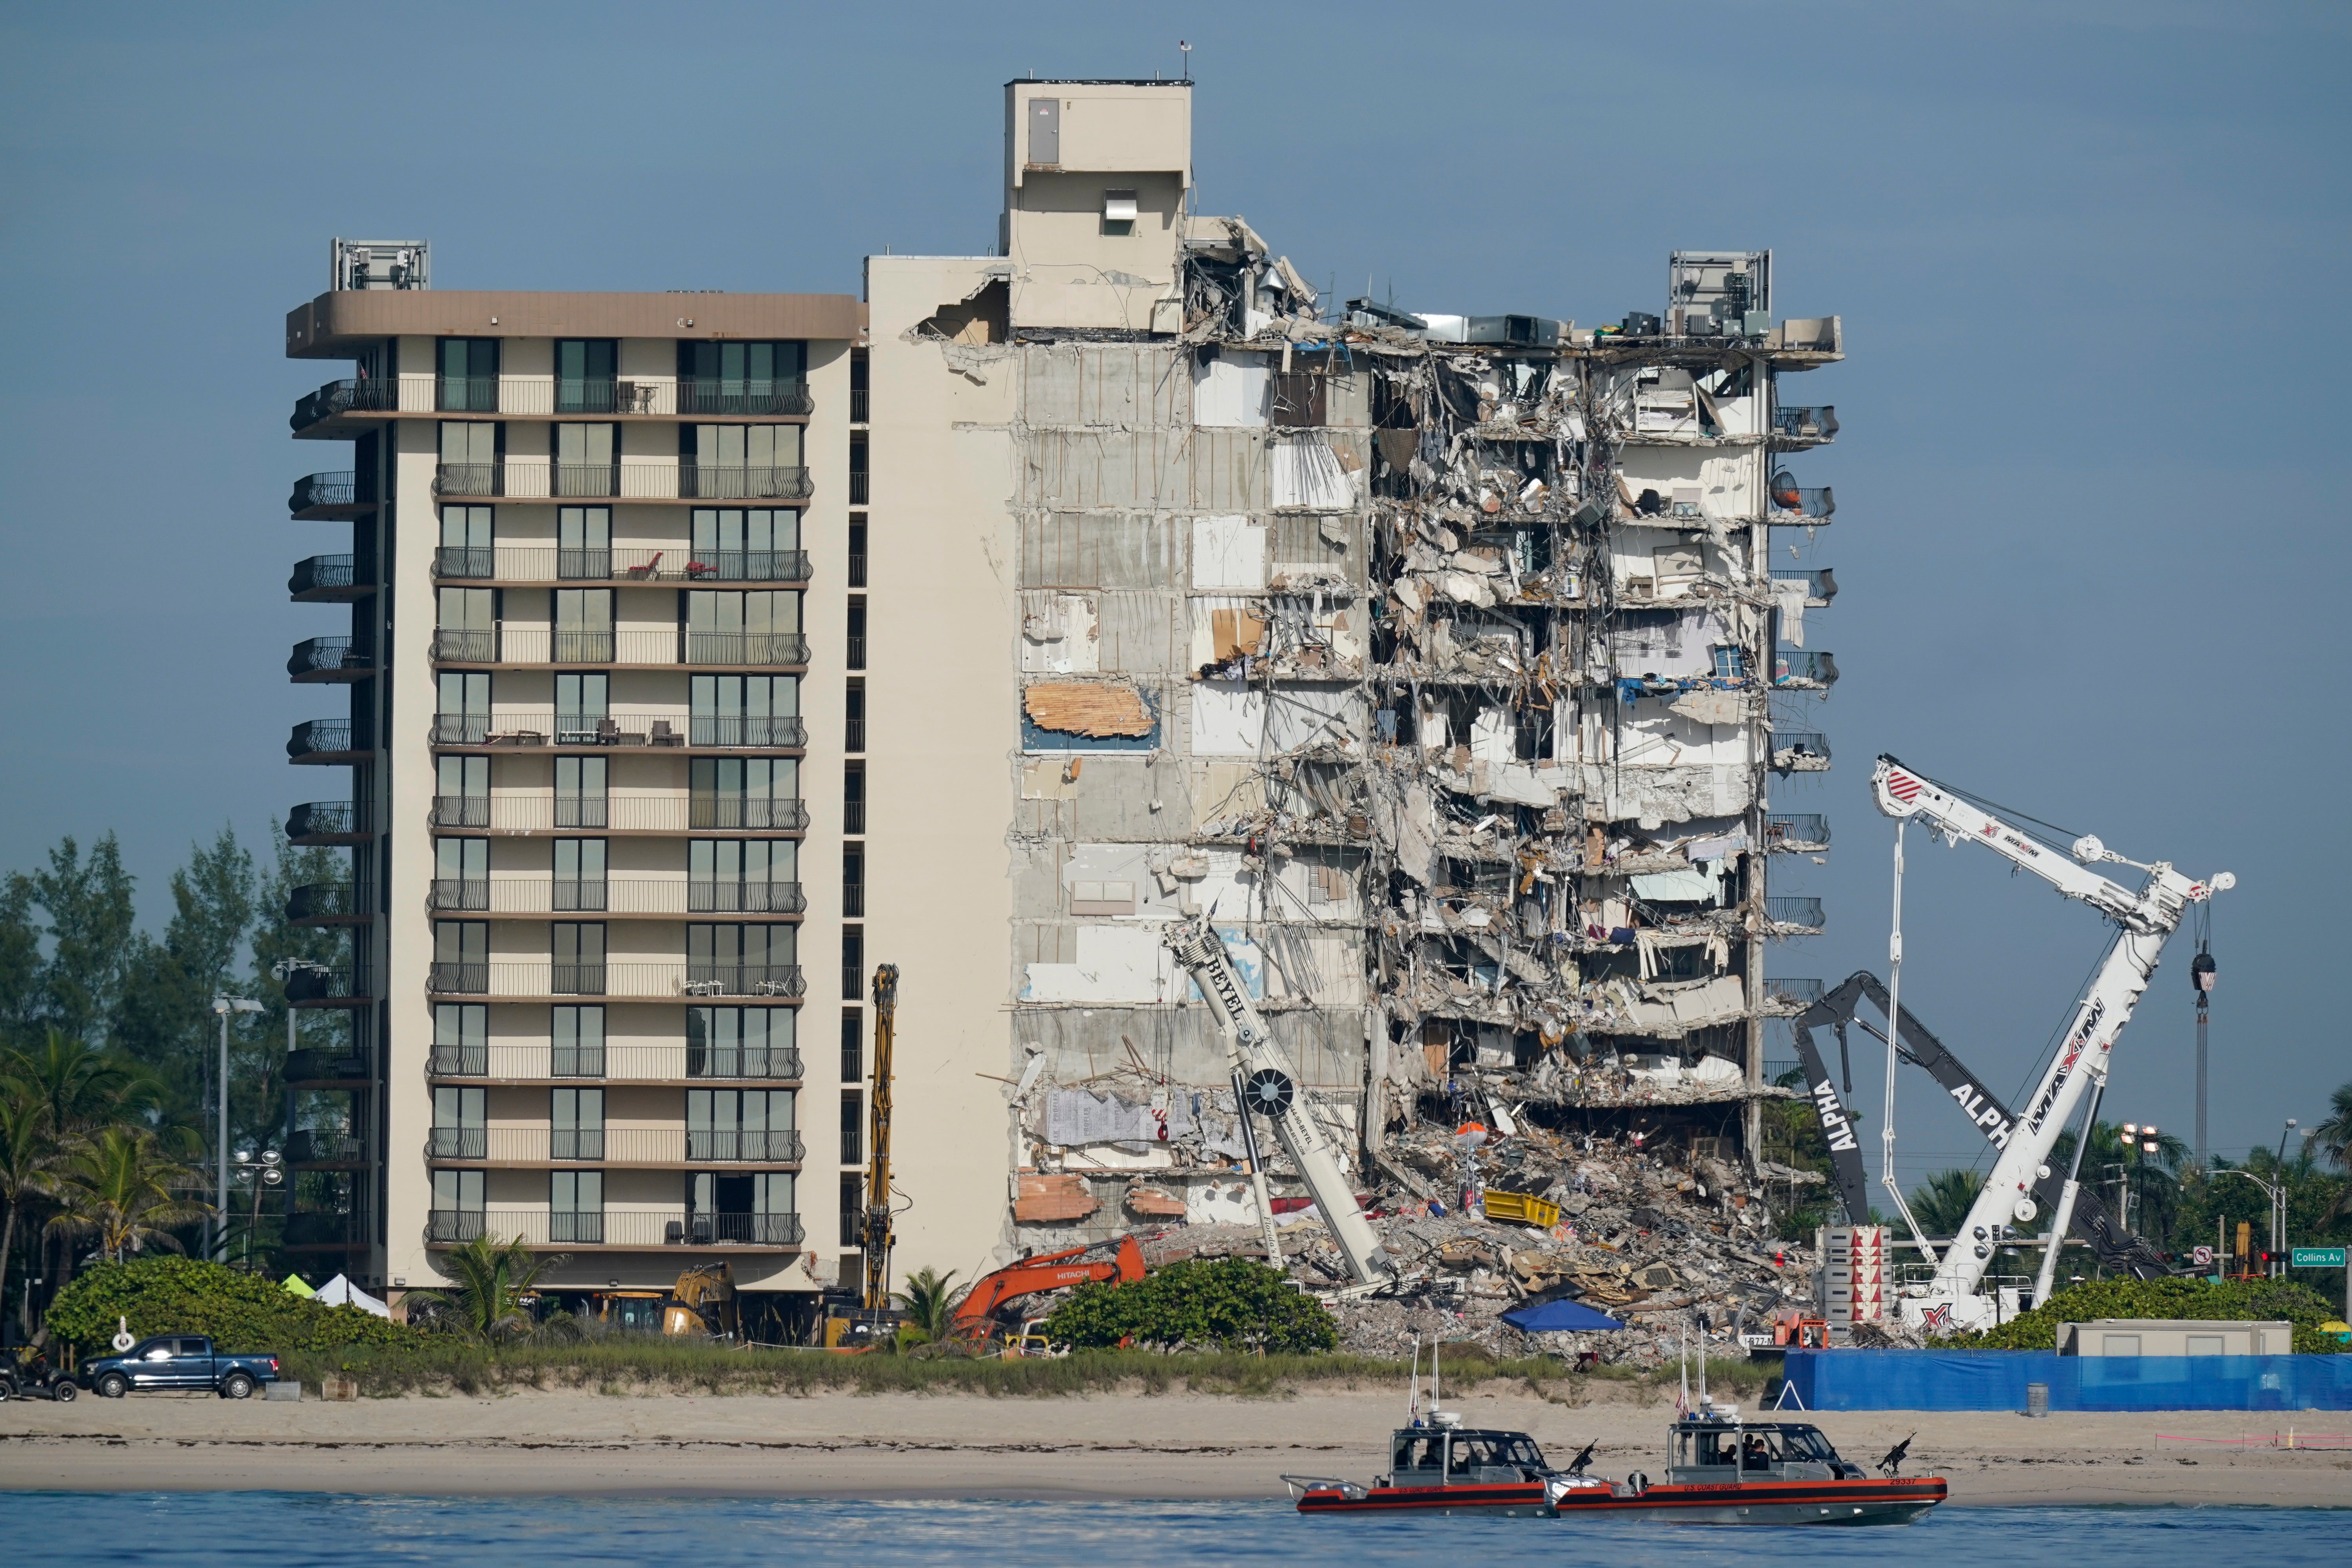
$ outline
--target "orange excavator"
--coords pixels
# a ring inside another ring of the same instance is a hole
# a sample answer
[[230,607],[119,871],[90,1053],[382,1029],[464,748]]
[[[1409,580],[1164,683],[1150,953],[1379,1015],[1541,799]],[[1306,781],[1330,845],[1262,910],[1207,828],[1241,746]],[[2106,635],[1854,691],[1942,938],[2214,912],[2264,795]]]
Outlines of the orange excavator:
[[1046,1256],[1027,1258],[982,1277],[964,1296],[955,1310],[952,1331],[958,1339],[983,1340],[1020,1331],[1020,1324],[1002,1324],[995,1314],[1006,1304],[1034,1293],[1087,1282],[1116,1280],[1123,1284],[1142,1279],[1148,1270],[1135,1237],[1127,1236]]

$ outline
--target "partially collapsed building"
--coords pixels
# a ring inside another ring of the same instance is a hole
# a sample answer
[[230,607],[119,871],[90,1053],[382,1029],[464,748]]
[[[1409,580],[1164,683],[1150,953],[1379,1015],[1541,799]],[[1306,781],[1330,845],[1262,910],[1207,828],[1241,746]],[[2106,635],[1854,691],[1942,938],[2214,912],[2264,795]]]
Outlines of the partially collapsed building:
[[1782,378],[1842,358],[1839,320],[1775,317],[1769,253],[1675,252],[1662,306],[1592,330],[1540,315],[1444,315],[1325,298],[1247,221],[1192,210],[1187,85],[1022,80],[1009,85],[1001,255],[868,258],[872,576],[866,786],[877,824],[908,847],[868,851],[870,940],[906,968],[900,1029],[915,1068],[897,1113],[912,1143],[901,1257],[961,1269],[1134,1228],[1249,1220],[1234,1104],[1213,1022],[1159,940],[1165,921],[1204,910],[1226,937],[1274,1030],[1375,1184],[1444,1193],[1391,1158],[1419,1123],[1470,1121],[1732,1163],[1756,1183],[1766,1078],[1765,1025],[1807,1000],[1805,984],[1766,980],[1773,941],[1820,928],[1819,902],[1769,891],[1775,856],[1826,849],[1824,820],[1773,809],[1775,784],[1829,763],[1810,709],[1838,674],[1808,619],[1835,591],[1809,548],[1833,500],[1794,473],[1837,429],[1831,408],[1783,400]]

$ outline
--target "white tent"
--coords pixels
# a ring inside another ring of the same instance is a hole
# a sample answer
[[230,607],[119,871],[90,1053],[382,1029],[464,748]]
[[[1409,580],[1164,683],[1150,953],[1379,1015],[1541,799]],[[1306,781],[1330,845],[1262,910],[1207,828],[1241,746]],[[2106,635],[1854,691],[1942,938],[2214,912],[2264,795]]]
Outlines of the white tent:
[[344,1275],[339,1274],[317,1290],[314,1298],[320,1304],[329,1306],[346,1304],[355,1306],[373,1315],[389,1319],[391,1315],[388,1306],[352,1285]]

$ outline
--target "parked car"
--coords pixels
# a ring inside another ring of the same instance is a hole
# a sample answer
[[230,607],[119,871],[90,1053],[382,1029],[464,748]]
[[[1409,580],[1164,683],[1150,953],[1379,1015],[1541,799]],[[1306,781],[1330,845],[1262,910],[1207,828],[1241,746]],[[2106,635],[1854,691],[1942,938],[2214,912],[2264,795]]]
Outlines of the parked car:
[[46,1397],[58,1402],[71,1402],[79,1392],[71,1373],[52,1366],[44,1353],[37,1350],[0,1358],[0,1399]]
[[78,1374],[81,1384],[101,1397],[119,1398],[136,1389],[209,1389],[228,1399],[249,1398],[258,1385],[278,1381],[279,1358],[272,1352],[218,1352],[207,1337],[183,1335],[152,1336],[122,1353],[96,1358],[85,1363]]

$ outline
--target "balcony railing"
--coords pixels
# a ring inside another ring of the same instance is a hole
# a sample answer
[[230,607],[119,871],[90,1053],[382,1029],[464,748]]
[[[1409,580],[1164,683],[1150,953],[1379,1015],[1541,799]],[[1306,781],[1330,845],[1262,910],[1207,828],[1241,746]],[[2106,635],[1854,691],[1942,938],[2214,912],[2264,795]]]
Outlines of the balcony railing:
[[1825,923],[1822,901],[1817,897],[1770,897],[1766,900],[1767,918],[1776,924],[1814,930],[1822,929]]
[[[611,884],[601,879],[554,879],[547,884],[550,895],[551,912],[601,912],[608,910]],[[636,883],[622,883],[623,889],[635,889]]]
[[561,1079],[671,1082],[682,1079],[711,1080],[798,1081],[803,1075],[803,1063],[796,1047],[677,1044],[606,1044],[600,1047],[539,1044],[488,1045],[436,1045],[429,1050],[428,1074],[437,1078],[483,1078],[520,1080]]
[[808,640],[798,633],[681,633],[674,627],[656,628],[588,629],[504,625],[492,628],[443,629],[436,631],[432,656],[437,661],[465,663],[632,665],[674,666],[677,664],[772,666],[805,665],[808,658]]
[[685,662],[691,664],[747,665],[806,665],[810,654],[807,638],[799,633],[726,633],[688,631],[686,635]]
[[1831,753],[1827,737],[1820,732],[1775,731],[1770,736],[1771,767],[1781,772],[1808,771],[1824,771],[1830,766]]
[[487,1157],[488,1130],[483,1127],[436,1127],[430,1130],[425,1151],[427,1159],[443,1160],[480,1160]]
[[311,637],[295,645],[287,665],[289,677],[298,683],[355,679],[371,672],[374,665],[372,647],[349,637]]
[[1809,684],[1825,688],[1834,685],[1840,676],[1833,656],[1831,652],[1815,650],[1795,651],[1783,649],[1775,654],[1774,685]]
[[363,584],[353,555],[316,555],[296,563],[289,580],[289,595],[297,600],[331,600],[353,597]]
[[1823,847],[1830,843],[1829,817],[1823,814],[1772,813],[1768,816],[1766,826],[1767,847],[1772,849]]
[[813,570],[807,552],[796,550],[736,550],[692,552],[680,547],[638,548],[440,546],[435,553],[435,574],[447,580],[495,580],[521,583],[564,582],[673,583],[709,582],[807,582]]
[[438,463],[433,483],[434,493],[446,497],[483,499],[563,499],[803,500],[813,495],[810,470],[803,467],[686,464],[625,460],[613,464],[568,464],[541,459],[509,459],[497,463]]
[[845,881],[842,890],[843,897],[842,916],[848,919],[858,919],[864,917],[864,886],[862,882],[852,882]]
[[854,470],[848,475],[849,488],[849,504],[858,506],[868,505],[869,474],[864,470]]
[[436,879],[431,884],[428,899],[428,907],[436,911],[487,911],[490,907],[490,883],[486,879]]
[[608,995],[609,976],[607,964],[601,963],[556,963],[550,965],[550,989],[551,994],[561,995]]
[[805,982],[800,965],[723,965],[687,964],[682,988],[686,994],[706,996],[730,995],[796,997],[804,994]]
[[855,424],[869,423],[870,389],[863,386],[853,386],[850,391],[850,421]]
[[352,801],[303,803],[291,809],[285,827],[289,843],[306,845],[347,842],[367,836],[364,818]]
[[286,994],[289,1002],[298,1005],[348,1005],[370,1000],[364,976],[349,968],[338,968],[322,972],[307,970],[295,972],[286,982]]
[[1786,476],[1778,476],[1769,489],[1771,521],[1780,522],[1827,521],[1835,510],[1833,489],[1829,487],[1800,487],[1783,484]]
[[678,832],[695,829],[729,829],[759,832],[798,832],[809,826],[806,804],[796,798],[748,797],[703,794],[569,795],[517,793],[486,796],[436,796],[428,813],[432,826],[522,833],[586,830],[611,832]]
[[491,546],[445,546],[436,548],[434,569],[436,576],[445,579],[486,580],[495,576],[499,552]]
[[370,919],[374,902],[372,885],[362,882],[341,881],[301,885],[289,890],[285,917],[293,924],[357,923]]
[[372,1064],[366,1054],[341,1049],[302,1048],[287,1053],[283,1075],[288,1083],[321,1082],[365,1082],[373,1077]]
[[436,746],[584,746],[664,747],[689,745],[709,749],[775,750],[802,748],[807,743],[803,722],[796,716],[696,716],[687,719],[631,714],[619,715],[556,713],[544,710],[516,710],[489,714],[441,714],[431,721],[430,743]]
[[432,657],[436,661],[478,663],[497,662],[499,635],[493,628],[444,629],[434,632]]
[[461,1245],[486,1235],[541,1247],[560,1245],[616,1247],[796,1247],[802,1244],[805,1229],[798,1215],[695,1214],[682,1209],[605,1209],[600,1213],[551,1213],[544,1209],[437,1210],[429,1211],[424,1240],[434,1246]]
[[1793,582],[1804,584],[1808,600],[1818,601],[1824,605],[1833,600],[1839,590],[1832,569],[1824,568],[1813,570],[1772,570],[1771,578],[1775,583]]
[[[440,994],[486,994],[489,992],[491,965],[487,963],[436,962],[429,965],[427,980],[429,992]],[[512,967],[535,969],[543,979],[546,967],[542,965],[517,965]]]
[[728,828],[761,831],[798,831],[806,829],[809,820],[805,803],[799,799],[758,798],[697,794],[689,798],[688,826],[692,828]]
[[769,379],[598,379],[540,376],[457,377],[425,374],[333,381],[299,399],[289,425],[298,435],[323,420],[352,414],[499,414],[512,416],[800,416],[813,413],[814,400],[803,382]]
[[437,827],[457,829],[488,829],[492,820],[492,797],[485,795],[463,795],[459,796],[435,796],[429,810],[430,825]]
[[802,885],[796,882],[740,882],[719,880],[689,880],[687,884],[687,911],[692,913],[759,913],[778,914],[801,913],[806,909]]
[[429,890],[429,907],[436,911],[537,915],[578,912],[666,915],[715,913],[798,914],[806,909],[802,884],[786,881],[750,882],[649,876],[590,879],[563,879],[522,875],[477,879],[435,879]]
[[1785,1004],[1806,1006],[1821,1000],[1824,993],[1824,983],[1819,979],[1768,978],[1765,983],[1765,992],[1769,998]]
[[355,745],[354,727],[349,720],[314,720],[293,725],[287,746],[289,759],[297,762],[345,760],[365,748]]
[[763,1163],[799,1163],[804,1157],[802,1135],[793,1130],[768,1130],[755,1131],[688,1129],[685,1135],[685,1159],[691,1161]]
[[295,480],[289,501],[290,515],[297,520],[348,516],[363,508],[358,494],[356,472],[351,471],[315,473]]
[[1833,405],[1782,405],[1774,410],[1772,420],[1773,435],[1786,438],[1811,441],[1827,441],[1834,438],[1839,427]]
[[287,1158],[290,1164],[358,1163],[367,1159],[365,1141],[355,1133],[303,1130],[293,1132],[288,1142]]

